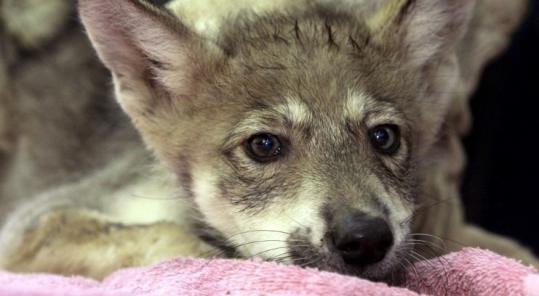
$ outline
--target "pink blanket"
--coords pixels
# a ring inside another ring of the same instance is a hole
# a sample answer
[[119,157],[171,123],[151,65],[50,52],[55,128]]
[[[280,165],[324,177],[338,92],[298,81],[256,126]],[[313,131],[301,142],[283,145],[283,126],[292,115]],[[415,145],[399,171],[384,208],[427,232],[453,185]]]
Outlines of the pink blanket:
[[410,272],[406,287],[398,288],[342,275],[291,266],[285,266],[272,263],[230,260],[180,259],[159,264],[151,267],[135,268],[118,271],[101,282],[78,277],[69,278],[50,275],[19,275],[0,272],[0,296],[16,296],[75,295],[79,296],[190,295],[374,295],[489,295],[539,295],[539,276],[533,268],[524,266],[513,260],[505,258],[488,251],[468,248],[460,252],[449,254],[442,259],[423,262],[416,264],[416,272]]

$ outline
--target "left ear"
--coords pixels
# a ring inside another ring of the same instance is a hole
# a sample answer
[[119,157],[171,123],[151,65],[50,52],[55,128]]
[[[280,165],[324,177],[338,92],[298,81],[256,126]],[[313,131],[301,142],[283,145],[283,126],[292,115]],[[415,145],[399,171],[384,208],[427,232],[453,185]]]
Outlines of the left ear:
[[453,53],[456,46],[466,31],[476,0],[391,0],[366,21],[373,37],[380,42],[391,42],[403,49],[406,61],[412,66],[420,67],[432,62],[442,59],[448,55]]

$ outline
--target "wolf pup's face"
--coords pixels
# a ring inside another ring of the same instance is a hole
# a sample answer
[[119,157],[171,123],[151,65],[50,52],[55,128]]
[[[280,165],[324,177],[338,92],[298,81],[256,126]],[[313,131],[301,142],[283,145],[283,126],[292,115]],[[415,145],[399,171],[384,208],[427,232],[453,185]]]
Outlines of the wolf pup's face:
[[400,266],[407,250],[407,234],[423,172],[421,164],[435,138],[448,105],[448,94],[455,81],[456,69],[453,49],[464,29],[471,1],[417,0],[395,0],[365,21],[353,16],[307,7],[301,12],[252,18],[229,23],[218,42],[206,41],[185,27],[180,21],[142,1],[130,0],[80,0],[82,19],[101,58],[113,73],[117,97],[145,139],[165,165],[176,173],[181,186],[194,203],[201,226],[201,236],[235,256],[256,257],[357,275],[373,279],[383,279]]

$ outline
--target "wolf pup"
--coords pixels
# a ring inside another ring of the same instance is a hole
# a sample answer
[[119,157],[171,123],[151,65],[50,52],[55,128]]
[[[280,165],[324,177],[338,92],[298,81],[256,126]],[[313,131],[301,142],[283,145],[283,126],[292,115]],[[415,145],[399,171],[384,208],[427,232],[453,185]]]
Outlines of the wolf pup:
[[[455,50],[466,29],[474,1],[464,0],[394,0],[367,17],[308,2],[271,13],[250,13],[225,20],[215,36],[208,38],[170,13],[141,0],[79,0],[81,19],[101,60],[112,73],[116,98],[160,164],[152,169],[142,145],[132,144],[111,164],[79,182],[41,195],[17,210],[6,223],[0,242],[4,266],[26,266],[27,270],[45,269],[63,273],[75,272],[99,277],[116,268],[142,264],[179,255],[207,255],[211,247],[224,256],[247,258],[256,257],[379,280],[389,280],[414,257],[411,225],[416,207],[425,199],[424,183],[429,174],[428,165],[437,159],[432,152],[450,105],[459,70]],[[174,197],[174,202],[153,208],[129,198],[140,193],[146,196]],[[164,185],[172,175],[174,186]]]
[[387,275],[400,265],[408,250],[409,225],[423,172],[422,162],[439,129],[457,73],[454,47],[466,28],[471,1],[425,1],[396,1],[370,19],[361,20],[349,15],[314,9],[286,14],[239,18],[228,25],[216,43],[206,42],[174,17],[142,1],[80,1],[82,20],[100,57],[112,72],[117,98],[148,145],[165,166],[176,172],[181,185],[200,213],[203,222],[218,246],[231,253],[246,257],[256,256],[376,279]]

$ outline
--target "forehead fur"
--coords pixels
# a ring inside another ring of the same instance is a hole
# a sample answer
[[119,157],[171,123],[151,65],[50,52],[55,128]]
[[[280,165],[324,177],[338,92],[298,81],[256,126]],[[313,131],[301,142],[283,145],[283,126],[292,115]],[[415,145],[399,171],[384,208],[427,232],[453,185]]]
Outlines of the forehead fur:
[[[312,112],[317,113],[332,110],[328,104],[334,105],[338,102],[345,104],[351,90],[364,93],[376,99],[393,101],[405,108],[408,102],[418,91],[418,83],[413,70],[406,67],[400,50],[390,42],[380,42],[373,39],[365,23],[360,19],[344,14],[332,14],[317,10],[298,15],[285,15],[258,17],[252,20],[247,18],[234,21],[228,26],[229,30],[223,33],[220,45],[230,57],[231,70],[236,81],[241,81],[242,86],[250,95],[250,100],[259,98],[260,104],[278,105],[286,102],[286,98],[294,97],[301,102],[307,102]],[[340,112],[334,116],[343,116]]]

